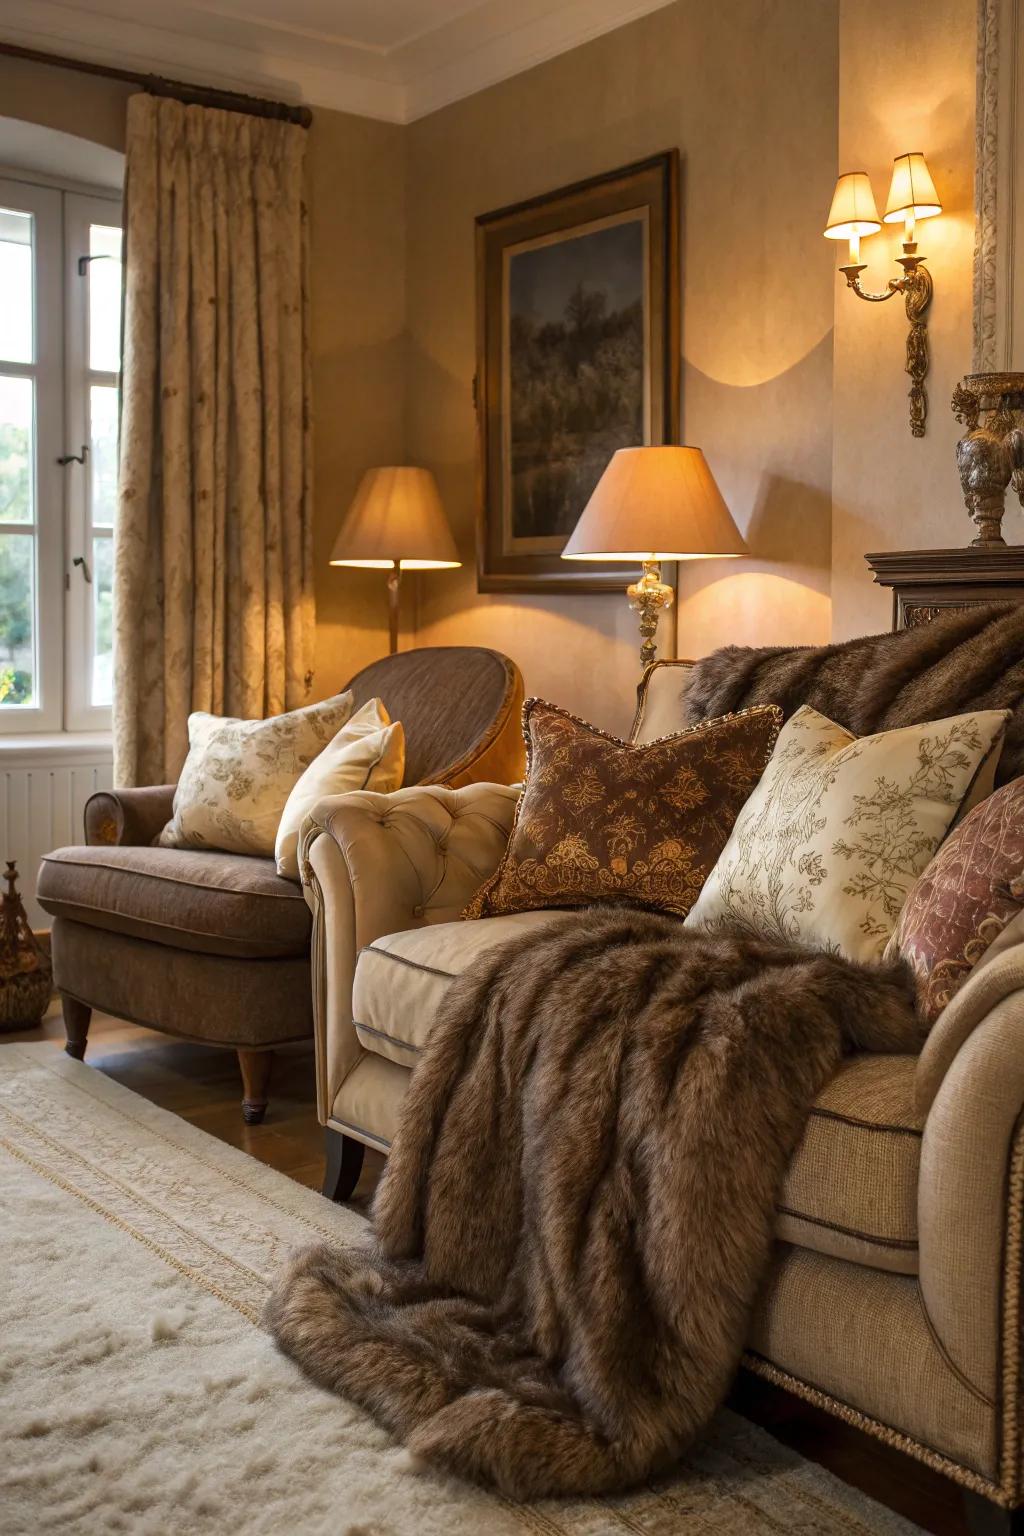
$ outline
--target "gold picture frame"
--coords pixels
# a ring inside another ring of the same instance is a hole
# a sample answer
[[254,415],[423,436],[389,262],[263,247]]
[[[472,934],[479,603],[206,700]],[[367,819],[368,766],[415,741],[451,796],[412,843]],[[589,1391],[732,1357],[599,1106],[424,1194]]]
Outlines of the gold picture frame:
[[516,592],[621,591],[630,579],[631,566],[563,563],[559,556],[598,476],[617,447],[675,442],[679,423],[679,154],[672,150],[477,218],[477,373],[475,381],[479,454],[477,548],[478,590]]

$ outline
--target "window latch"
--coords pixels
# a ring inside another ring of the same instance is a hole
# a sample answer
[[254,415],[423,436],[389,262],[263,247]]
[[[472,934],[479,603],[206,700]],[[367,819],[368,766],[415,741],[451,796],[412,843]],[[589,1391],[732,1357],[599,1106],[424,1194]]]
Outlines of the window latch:
[[80,255],[77,260],[77,270],[79,276],[85,276],[88,271],[89,264],[95,261],[112,260],[116,258],[108,254],[96,254],[94,255]]
[[82,446],[80,455],[70,454],[66,454],[58,457],[56,461],[60,466],[65,466],[71,463],[77,463],[85,465],[87,461],[89,452],[87,444]]
[[90,568],[87,559],[83,556],[73,557],[72,563],[74,567],[81,567],[83,576],[87,584],[91,585],[93,580]]

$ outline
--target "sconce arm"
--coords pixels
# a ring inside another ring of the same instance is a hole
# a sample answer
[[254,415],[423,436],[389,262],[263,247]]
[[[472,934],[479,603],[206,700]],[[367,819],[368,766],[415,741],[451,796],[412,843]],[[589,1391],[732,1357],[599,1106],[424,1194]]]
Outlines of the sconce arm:
[[866,264],[855,265],[851,264],[840,268],[846,278],[847,284],[859,298],[868,302],[875,303],[885,302],[904,290],[907,279],[889,279],[886,291],[878,293],[870,292],[861,287],[859,274],[865,269]]

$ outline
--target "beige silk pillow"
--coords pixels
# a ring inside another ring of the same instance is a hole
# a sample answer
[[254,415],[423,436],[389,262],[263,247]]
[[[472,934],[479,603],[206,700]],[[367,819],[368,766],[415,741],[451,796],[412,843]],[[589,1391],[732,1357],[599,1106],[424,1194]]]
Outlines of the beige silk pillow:
[[213,849],[272,858],[278,826],[291,789],[304,771],[351,716],[354,700],[349,692],[320,703],[263,720],[242,720],[198,712],[190,715],[188,723],[190,749],[175,791],[172,817],[156,840],[159,846]]
[[278,875],[299,882],[298,841],[303,820],[316,803],[325,797],[360,790],[389,793],[402,787],[405,754],[404,733],[400,723],[392,724],[380,699],[373,699],[355,713],[302,774],[292,789],[281,817],[276,836],[275,853]]
[[834,951],[865,963],[880,960],[912,887],[945,836],[991,750],[1005,732],[1008,711],[981,711],[859,738],[806,705],[786,722],[761,781],[739,814],[725,847],[686,921],[689,927],[736,930],[760,937]]

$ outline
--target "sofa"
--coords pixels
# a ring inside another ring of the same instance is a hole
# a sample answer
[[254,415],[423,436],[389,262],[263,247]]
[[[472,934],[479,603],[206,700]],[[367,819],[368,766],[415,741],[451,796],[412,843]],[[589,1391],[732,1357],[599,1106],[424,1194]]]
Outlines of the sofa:
[[[1015,918],[935,1024],[921,1055],[849,1057],[815,1103],[777,1202],[775,1253],[751,1325],[745,1362],[751,1370],[944,1473],[965,1490],[976,1530],[1019,1530],[1022,1482],[1020,1281],[1024,1188],[1024,930]],[[301,860],[313,917],[313,981],[318,1110],[329,1142],[324,1193],[343,1199],[355,1184],[365,1145],[386,1151],[396,1131],[404,1092],[447,989],[482,950],[547,919],[542,911],[461,923],[459,911],[500,860],[511,828],[519,790],[493,782],[457,788],[424,785],[384,796],[361,792],[321,803],[304,828]],[[646,742],[677,727],[686,664],[659,664],[645,677],[632,739]]]
[[[61,996],[69,1055],[83,1058],[93,1008],[171,1035],[237,1051],[242,1081],[242,1113],[247,1124],[259,1124],[266,1114],[273,1049],[311,1037],[313,1012],[310,982],[311,919],[300,885],[277,875],[274,859],[201,849],[152,846],[172,813],[174,785],[101,792],[91,797],[85,810],[85,844],[58,849],[44,857],[38,883],[39,904],[51,915],[54,982]],[[465,785],[478,779],[515,778],[523,769],[523,748],[519,719],[524,685],[515,664],[497,651],[474,647],[437,647],[396,654],[363,668],[347,685],[357,709],[375,696],[382,698],[393,719],[403,722],[406,745],[405,784]]]

